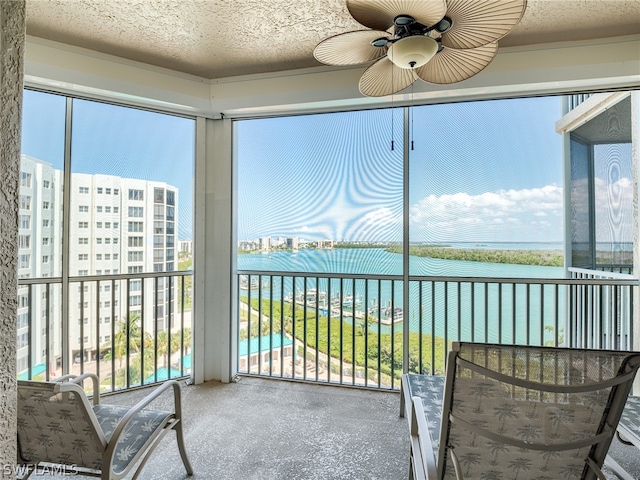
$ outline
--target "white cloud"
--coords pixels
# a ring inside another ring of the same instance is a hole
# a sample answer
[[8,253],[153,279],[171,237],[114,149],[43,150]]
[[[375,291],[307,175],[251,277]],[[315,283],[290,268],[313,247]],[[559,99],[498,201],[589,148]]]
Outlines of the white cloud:
[[[438,196],[431,195],[420,200],[411,207],[410,216],[412,232],[415,241],[548,241],[561,239],[562,226],[563,194],[562,188],[552,185],[539,188],[516,190],[503,190],[472,195],[463,192]],[[545,221],[541,222],[539,217],[545,217]]]

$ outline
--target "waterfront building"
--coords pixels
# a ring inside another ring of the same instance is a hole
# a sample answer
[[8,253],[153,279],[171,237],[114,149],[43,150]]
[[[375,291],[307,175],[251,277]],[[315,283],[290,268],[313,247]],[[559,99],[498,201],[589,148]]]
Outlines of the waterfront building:
[[334,241],[332,240],[318,240],[316,244],[316,248],[321,249],[332,249],[334,246]]
[[[74,214],[69,226],[69,277],[105,276],[105,281],[73,282],[69,289],[68,328],[72,358],[75,362],[95,360],[100,350],[106,350],[112,340],[112,322],[123,321],[129,304],[129,317],[144,318],[143,328],[148,332],[171,328],[177,290],[177,286],[161,278],[154,282],[135,279],[129,281],[128,291],[118,282],[110,282],[111,276],[123,273],[168,272],[176,270],[175,241],[177,225],[178,190],[169,184],[109,175],[72,173],[70,207]],[[23,278],[43,278],[59,276],[65,251],[62,239],[63,207],[61,199],[63,172],[40,160],[23,155],[21,164],[19,274]],[[46,357],[46,337],[50,331],[50,369],[54,371],[61,361],[60,340],[62,311],[55,286],[50,289],[48,304],[46,288],[39,289],[32,297],[32,311],[42,313],[33,316],[29,325],[28,286],[21,286],[18,293],[20,308],[18,312],[18,374],[29,368],[29,331],[35,332],[31,352],[33,358]],[[150,299],[142,310],[142,295]]]
[[[62,236],[61,199],[62,172],[53,168],[50,164],[23,154],[20,175],[18,242],[18,275],[19,279],[34,278],[46,278],[59,276],[61,269]],[[54,313],[60,311],[60,303],[59,288],[36,289],[36,295],[29,296],[29,286],[23,285],[18,288],[17,343],[17,371],[22,372],[29,368],[30,323],[34,322],[31,353],[44,356],[48,345],[54,355],[59,356],[61,343],[59,326],[60,316]],[[47,333],[41,329],[49,322],[51,334],[48,338]],[[35,313],[30,317],[29,310]]]
[[178,243],[178,251],[181,252],[187,252],[188,254],[192,254],[193,252],[193,241],[190,239],[186,240],[179,240]]
[[261,251],[266,252],[270,251],[272,247],[271,246],[271,238],[269,237],[261,237],[259,243],[260,241],[260,247],[259,247]]

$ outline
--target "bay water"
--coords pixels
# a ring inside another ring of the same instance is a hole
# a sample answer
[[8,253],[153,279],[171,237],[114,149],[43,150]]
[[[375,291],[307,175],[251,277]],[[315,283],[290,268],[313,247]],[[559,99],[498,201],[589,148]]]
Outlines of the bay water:
[[[410,313],[400,312],[409,323],[409,329],[452,339],[513,343],[545,343],[555,334],[556,323],[561,326],[564,321],[564,290],[557,291],[550,285],[545,286],[533,285],[529,288],[515,281],[511,284],[469,283],[439,283],[422,282],[423,290],[419,286],[419,282],[410,282]],[[302,295],[305,290],[304,278],[286,277],[287,272],[306,272],[314,274],[402,275],[402,255],[388,252],[383,248],[336,248],[332,249],[303,249],[296,252],[287,250],[237,255],[237,271],[261,271],[284,276],[282,280],[274,278],[273,285],[262,283],[262,298],[280,299]],[[512,279],[533,278],[539,279],[560,278],[564,276],[564,268],[435,259],[411,256],[409,260],[409,272],[411,276],[443,277],[506,278]],[[334,299],[341,294],[346,311],[348,298],[356,303],[356,311],[365,311],[365,298],[368,309],[402,307],[402,281],[370,281],[366,290],[364,280],[331,280],[307,278],[306,291],[324,292]],[[482,243],[449,244],[450,248],[529,250],[561,250],[563,245],[555,243]],[[401,322],[391,326],[376,324],[369,327],[384,333],[402,330]],[[252,298],[257,298],[258,282],[252,285]],[[241,295],[246,295],[248,290],[241,290]],[[348,316],[345,321],[352,322]]]

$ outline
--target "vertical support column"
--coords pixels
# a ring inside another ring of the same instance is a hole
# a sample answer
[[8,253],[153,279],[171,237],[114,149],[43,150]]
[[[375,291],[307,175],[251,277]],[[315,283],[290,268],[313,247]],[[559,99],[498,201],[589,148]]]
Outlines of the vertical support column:
[[70,327],[69,322],[69,296],[70,288],[69,284],[70,268],[70,254],[71,250],[70,241],[70,222],[72,177],[71,156],[72,118],[73,99],[68,97],[66,100],[65,113],[65,144],[64,151],[63,190],[62,239],[61,280],[62,278],[61,291],[61,366],[63,375],[71,373],[72,360],[71,355]]
[[[633,272],[635,278],[640,278],[640,197],[640,102],[640,92],[636,91],[631,91],[631,120],[632,156],[633,186],[633,230],[634,234],[633,243]],[[632,325],[633,331],[632,346],[633,350],[640,351],[640,286],[633,289],[633,316]],[[635,394],[640,393],[640,377],[636,379]]]
[[194,383],[212,380],[229,382],[235,373],[236,343],[236,314],[234,286],[235,260],[235,222],[233,210],[234,188],[232,145],[233,141],[230,120],[199,119],[197,125],[196,172],[195,253],[194,258],[195,292]]
[[21,121],[25,34],[25,0],[17,0],[8,2],[0,2],[0,220],[0,413],[0,479],[15,479],[14,468],[17,454],[16,441],[17,404],[16,357],[17,273],[18,204],[21,134]]
[[193,229],[194,233],[193,250],[193,268],[194,272],[193,283],[192,332],[192,382],[198,384],[204,382],[205,330],[206,267],[205,260],[206,251],[205,246],[206,190],[206,128],[207,120],[199,116],[196,121],[196,135],[194,189],[194,216]]
[[[403,133],[404,137],[403,148],[403,319],[403,367],[402,372],[407,374],[409,365],[410,313],[410,299],[409,268],[410,264],[409,259],[410,235],[409,222],[410,218],[409,213],[410,208],[409,199],[409,174],[410,142],[414,140],[409,136],[410,130],[409,126],[410,124],[411,107],[405,107],[403,118]],[[392,323],[393,321],[393,311],[392,313]]]

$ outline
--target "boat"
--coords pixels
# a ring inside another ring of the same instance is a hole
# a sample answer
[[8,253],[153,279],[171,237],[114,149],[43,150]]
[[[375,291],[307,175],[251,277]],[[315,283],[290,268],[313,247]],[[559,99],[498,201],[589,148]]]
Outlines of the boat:
[[391,325],[392,323],[396,323],[403,322],[403,312],[402,308],[398,307],[391,308],[390,307],[383,310],[383,317],[380,319],[380,323],[387,325]]
[[257,277],[252,277],[251,280],[250,285],[247,276],[241,276],[240,279],[240,289],[244,290],[248,290],[250,286],[250,289],[253,290],[258,289],[259,285],[259,281]]

